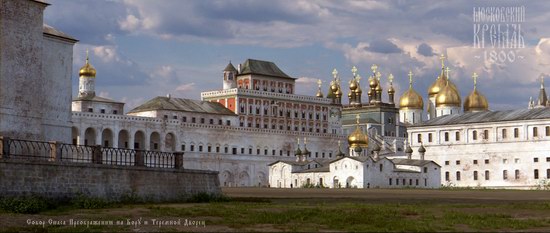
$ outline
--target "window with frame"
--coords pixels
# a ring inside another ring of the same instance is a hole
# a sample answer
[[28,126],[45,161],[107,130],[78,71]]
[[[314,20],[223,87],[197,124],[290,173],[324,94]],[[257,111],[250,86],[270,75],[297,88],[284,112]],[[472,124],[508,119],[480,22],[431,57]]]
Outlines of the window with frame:
[[[433,138],[432,140],[432,133],[428,133],[428,142],[432,142]],[[420,141],[421,141],[421,140],[420,139]]]
[[546,126],[545,129],[545,136],[550,136],[550,126]]
[[448,142],[449,140],[449,133],[447,132],[444,133],[444,138],[445,142]]
[[458,132],[455,132],[455,141],[460,141],[460,132],[456,131]]
[[538,127],[534,127],[533,130],[533,137],[538,137]]
[[473,164],[477,165],[478,164],[478,160],[473,160]]
[[490,173],[487,169],[485,172],[485,180],[490,180]]
[[516,180],[520,179],[520,170],[516,169],[515,172],[515,178]]
[[477,140],[477,132],[475,129],[472,133],[472,138],[473,140]]
[[478,180],[478,171],[474,171],[473,174],[473,178],[474,180]]
[[457,171],[456,174],[456,180],[459,181],[461,180],[461,175],[460,171]]
[[417,142],[420,143],[422,142],[422,135],[421,134],[417,134]]
[[488,140],[489,138],[489,131],[488,130],[484,130],[483,137],[483,139]]
[[519,138],[519,129],[518,128],[514,128],[514,138]]
[[539,179],[539,170],[538,169],[534,169],[534,179]]
[[449,172],[445,172],[445,179],[446,181],[450,181],[450,173]]
[[507,130],[506,129],[502,129],[501,132],[502,137],[503,139],[507,138]]

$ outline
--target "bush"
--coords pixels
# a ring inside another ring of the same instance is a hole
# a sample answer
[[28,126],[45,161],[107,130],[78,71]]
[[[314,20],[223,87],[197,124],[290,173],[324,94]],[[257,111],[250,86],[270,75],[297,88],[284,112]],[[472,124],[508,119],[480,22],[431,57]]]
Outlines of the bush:
[[14,213],[30,214],[34,214],[48,209],[51,207],[47,200],[43,198],[31,196],[29,197],[6,197],[0,199],[0,208],[3,210]]

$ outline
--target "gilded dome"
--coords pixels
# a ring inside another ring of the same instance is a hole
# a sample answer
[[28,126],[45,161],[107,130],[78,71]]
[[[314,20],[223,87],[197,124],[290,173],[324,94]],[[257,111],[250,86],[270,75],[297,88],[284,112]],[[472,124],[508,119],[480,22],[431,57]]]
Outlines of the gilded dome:
[[89,59],[87,55],[85,66],[84,64],[84,66],[80,68],[79,72],[79,76],[94,77],[96,76],[96,69],[89,63]]
[[450,80],[448,84],[442,89],[440,90],[436,96],[436,104],[435,102],[436,107],[445,106],[456,106],[460,107],[461,103],[461,98],[457,90],[451,87],[450,84],[451,86]]
[[351,146],[349,147],[367,146],[368,144],[368,137],[362,131],[358,125],[354,132],[351,133],[348,137],[348,144]]
[[[428,90],[428,95],[431,96],[437,95],[439,92],[441,90],[447,85],[448,77],[442,72],[440,76],[434,81]],[[458,90],[455,84],[449,80],[449,87],[450,85],[452,89]]]
[[423,99],[419,93],[415,91],[411,86],[400,98],[399,103],[399,108],[402,109],[423,109]]
[[338,87],[335,81],[332,81],[330,87],[331,91],[334,93],[336,93],[338,89]]
[[375,88],[377,86],[377,82],[375,78],[371,76],[369,79],[369,85],[371,88]]
[[356,89],[358,87],[357,83],[355,79],[353,79],[350,81],[350,85],[349,87],[351,91],[352,89],[352,91]]
[[394,94],[395,92],[395,90],[392,84],[388,90],[389,95],[390,94]]
[[382,88],[379,80],[377,80],[377,85],[375,89],[377,92],[381,92],[382,90]]
[[357,88],[353,91],[357,94],[361,94],[362,92],[361,88],[359,87],[361,86],[357,86]]
[[476,88],[474,88],[474,89],[466,98],[464,102],[464,112],[477,111],[487,111],[488,109],[488,102],[486,98],[482,94],[478,92]]
[[320,88],[316,94],[316,97],[321,98],[323,98],[324,97],[322,92]]

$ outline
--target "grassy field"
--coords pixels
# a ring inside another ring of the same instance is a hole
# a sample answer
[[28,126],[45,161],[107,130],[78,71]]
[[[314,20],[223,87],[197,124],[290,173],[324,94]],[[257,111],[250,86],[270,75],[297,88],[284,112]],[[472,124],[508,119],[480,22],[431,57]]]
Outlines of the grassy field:
[[[233,197],[221,202],[123,205],[98,209],[81,209],[67,206],[30,215],[7,213],[0,213],[0,224],[2,232],[95,232],[100,231],[163,232],[186,231],[202,232],[221,231],[380,231],[402,232],[449,231],[529,231],[550,232],[550,201],[506,201],[482,200],[459,203],[430,199],[412,201],[407,199],[376,201],[354,198],[267,198]],[[70,225],[70,220],[112,221],[112,225],[100,226]]]

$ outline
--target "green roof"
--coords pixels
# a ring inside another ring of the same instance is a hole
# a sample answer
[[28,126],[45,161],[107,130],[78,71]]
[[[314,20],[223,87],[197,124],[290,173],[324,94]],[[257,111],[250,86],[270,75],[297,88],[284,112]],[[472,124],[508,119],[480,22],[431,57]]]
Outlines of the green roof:
[[247,59],[241,66],[241,71],[240,75],[250,74],[254,74],[263,75],[282,78],[292,79],[294,80],[295,78],[290,77],[277,67],[277,65],[272,62],[251,59]]
[[143,104],[131,110],[129,113],[135,113],[139,112],[160,110],[179,111],[183,112],[206,113],[210,114],[231,115],[236,115],[232,111],[224,107],[222,104],[214,102],[203,101],[187,99],[168,97],[156,97]]

